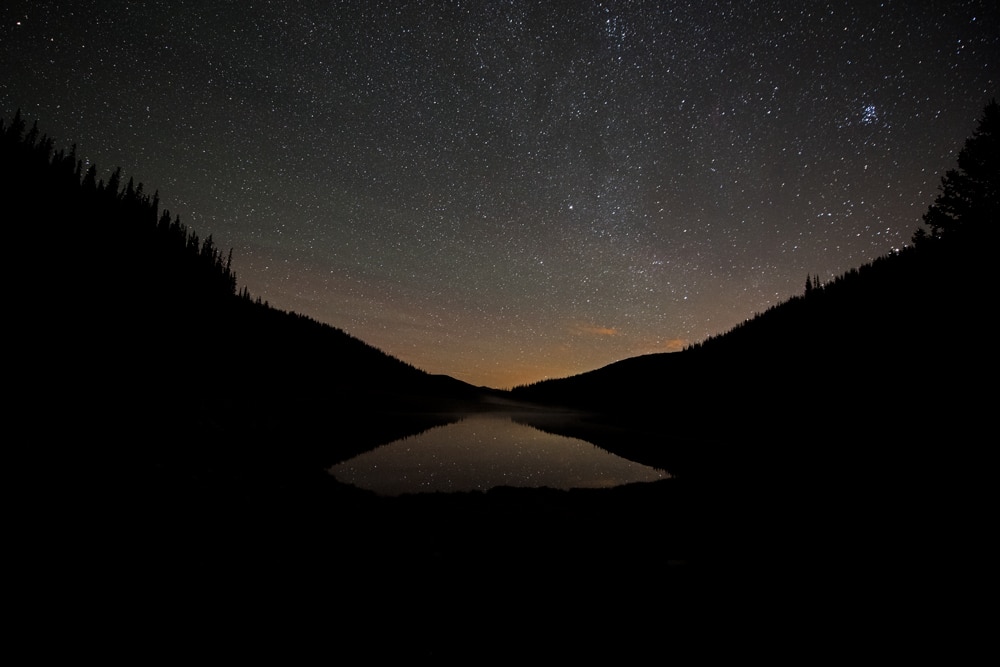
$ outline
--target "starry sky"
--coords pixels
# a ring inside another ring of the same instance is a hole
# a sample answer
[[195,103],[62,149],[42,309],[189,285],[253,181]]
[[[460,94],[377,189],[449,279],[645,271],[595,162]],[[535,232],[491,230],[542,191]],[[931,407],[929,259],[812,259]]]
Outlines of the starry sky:
[[233,252],[238,283],[271,304],[331,324],[424,370],[501,388],[587,371],[627,357],[677,349],[723,331],[803,290],[807,274],[829,279],[906,244],[988,101],[1000,95],[1000,11],[995,0],[939,1],[776,0],[755,2],[451,0],[250,1],[4,1],[0,7],[0,116],[10,119],[18,108],[60,147],[73,145],[106,176],[119,165],[192,229]]

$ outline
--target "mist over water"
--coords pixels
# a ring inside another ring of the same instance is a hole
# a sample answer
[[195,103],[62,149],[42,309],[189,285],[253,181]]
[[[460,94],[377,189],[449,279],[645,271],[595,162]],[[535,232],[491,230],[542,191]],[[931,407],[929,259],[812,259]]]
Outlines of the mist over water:
[[478,414],[388,444],[332,467],[329,472],[339,481],[389,496],[411,493],[432,492],[482,491],[501,486],[567,489],[576,488],[608,488],[634,482],[651,482],[670,477],[669,473],[624,459],[583,440],[552,434],[514,421],[509,414]]

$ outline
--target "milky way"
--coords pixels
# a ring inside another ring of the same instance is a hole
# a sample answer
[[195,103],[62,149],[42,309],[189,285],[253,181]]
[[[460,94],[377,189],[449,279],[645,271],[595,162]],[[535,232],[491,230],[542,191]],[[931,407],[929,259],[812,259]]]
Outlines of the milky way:
[[239,284],[274,305],[329,323],[425,370],[499,388],[576,373],[639,354],[674,350],[719,333],[802,290],[807,274],[829,278],[906,245],[1000,80],[1000,20],[995,2],[487,2],[171,2],[5,2],[0,14],[0,115],[9,119],[18,108],[61,146],[74,145],[106,175],[117,165],[160,195],[163,206],[222,248],[232,247]]

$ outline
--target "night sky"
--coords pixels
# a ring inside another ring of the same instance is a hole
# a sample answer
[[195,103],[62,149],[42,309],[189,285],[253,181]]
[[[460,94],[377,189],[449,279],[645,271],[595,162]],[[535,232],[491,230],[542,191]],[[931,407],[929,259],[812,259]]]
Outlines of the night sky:
[[[273,305],[326,322],[425,370],[496,388],[574,374],[634,355],[674,350],[715,335],[803,290],[807,274],[827,279],[906,245],[990,97],[1000,97],[1000,11],[995,0],[961,2],[825,1],[721,2],[355,1],[333,2],[182,0],[48,2],[5,0],[0,7],[0,115],[9,120],[18,108],[63,148],[73,144],[106,177],[119,165],[191,228],[233,254],[239,285]],[[946,332],[927,332],[929,346]]]

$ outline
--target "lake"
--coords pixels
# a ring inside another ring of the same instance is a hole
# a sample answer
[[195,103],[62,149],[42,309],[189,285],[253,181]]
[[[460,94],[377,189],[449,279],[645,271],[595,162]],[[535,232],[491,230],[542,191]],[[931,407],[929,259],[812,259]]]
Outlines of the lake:
[[468,416],[458,421],[389,443],[332,467],[329,471],[337,480],[387,496],[426,492],[484,491],[499,486],[523,487],[576,488],[607,488],[635,482],[652,482],[670,477],[669,473],[619,457],[584,440],[549,433],[515,421],[512,416],[501,413],[483,413]]

